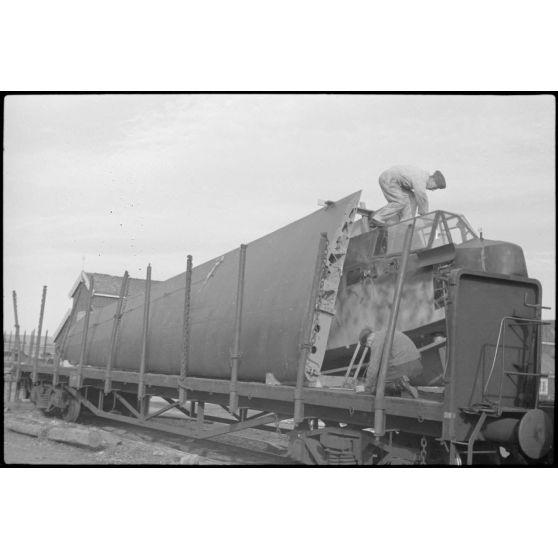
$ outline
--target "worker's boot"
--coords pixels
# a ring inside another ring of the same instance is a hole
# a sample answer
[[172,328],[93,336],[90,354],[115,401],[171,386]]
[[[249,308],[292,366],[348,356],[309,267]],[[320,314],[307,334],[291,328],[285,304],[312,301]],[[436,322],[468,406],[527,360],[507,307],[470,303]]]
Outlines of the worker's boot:
[[397,380],[402,389],[410,393],[413,398],[416,399],[419,397],[418,391],[415,387],[410,384],[410,380],[407,376],[403,376]]
[[385,227],[386,225],[387,224],[383,222],[375,219],[374,218],[373,216],[369,216],[368,219],[369,223],[369,227],[371,230],[377,228]]
[[385,395],[390,396],[397,396],[395,397],[401,396],[402,389],[399,381],[398,379],[393,381],[387,382],[385,384],[384,391]]
[[408,392],[414,399],[418,398],[418,390],[410,384],[409,378],[407,376],[403,376],[390,381],[385,384],[385,394],[391,396],[401,396],[404,391]]

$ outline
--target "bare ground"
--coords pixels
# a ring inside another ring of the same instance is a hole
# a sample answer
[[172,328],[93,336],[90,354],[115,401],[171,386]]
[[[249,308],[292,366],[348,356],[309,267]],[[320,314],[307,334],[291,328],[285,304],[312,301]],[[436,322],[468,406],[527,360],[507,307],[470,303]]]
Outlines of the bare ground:
[[[95,450],[25,435],[7,429],[5,419],[4,436],[4,463],[10,464],[53,465],[178,465],[192,457],[203,465],[268,465],[287,464],[292,463],[284,457],[286,449],[285,437],[250,429],[239,433],[222,435],[218,437],[216,442],[198,441],[134,426],[126,425],[90,416],[80,421],[79,428],[87,428],[110,434],[117,442],[99,450]],[[21,421],[65,428],[77,427],[61,420],[46,417],[39,411],[27,407],[6,411],[4,417]]]
[[4,460],[6,464],[73,465],[128,465],[139,464],[176,465],[179,461],[175,456],[169,455],[162,451],[151,450],[145,447],[132,447],[128,444],[122,444],[115,447],[99,451],[89,450],[66,444],[43,440],[4,429]]

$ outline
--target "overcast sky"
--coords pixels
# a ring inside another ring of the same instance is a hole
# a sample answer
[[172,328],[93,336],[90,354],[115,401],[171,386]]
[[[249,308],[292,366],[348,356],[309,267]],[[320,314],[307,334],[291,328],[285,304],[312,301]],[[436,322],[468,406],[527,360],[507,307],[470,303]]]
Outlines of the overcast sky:
[[429,170],[440,169],[446,176],[448,189],[430,193],[431,207],[464,214],[476,230],[482,226],[485,238],[510,241],[523,246],[530,275],[543,282],[543,303],[554,308],[543,316],[555,316],[555,181],[554,140],[555,105],[552,96],[315,96],[311,95],[199,96],[84,95],[80,96],[11,96],[5,101],[4,158],[4,330],[13,329],[12,290],[17,290],[21,327],[29,332],[37,326],[42,285],[48,286],[44,329],[54,332],[70,305],[68,292],[83,267],[87,271],[120,275],[127,269],[133,277],[144,277],[147,263],[152,262],[154,279],[164,280],[184,271],[188,252],[194,256],[194,266],[270,232],[317,209],[317,198],[339,199],[361,188],[368,208],[378,208],[385,203],[376,178],[386,168],[395,164],[414,164]]

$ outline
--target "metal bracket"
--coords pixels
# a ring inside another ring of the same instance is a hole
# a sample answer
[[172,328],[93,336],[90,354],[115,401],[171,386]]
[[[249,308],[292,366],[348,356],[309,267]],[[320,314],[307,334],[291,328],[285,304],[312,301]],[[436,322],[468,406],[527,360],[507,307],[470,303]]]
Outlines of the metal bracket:
[[482,412],[480,417],[477,422],[469,439],[467,443],[467,465],[473,465],[473,451],[474,445],[482,428],[487,417],[487,412]]
[[528,293],[526,291],[524,294],[524,306],[529,307],[527,308],[544,309],[551,309],[551,307],[545,306],[544,306],[541,304],[535,304],[527,303],[527,297]]
[[138,418],[142,418],[141,417],[140,413],[125,400],[118,392],[114,391],[113,393],[116,399],[117,399],[134,415]]
[[208,431],[200,433],[197,437],[201,439],[206,439],[228,433],[242,430],[279,421],[281,417],[275,413],[260,413],[260,414],[241,422],[213,427]]

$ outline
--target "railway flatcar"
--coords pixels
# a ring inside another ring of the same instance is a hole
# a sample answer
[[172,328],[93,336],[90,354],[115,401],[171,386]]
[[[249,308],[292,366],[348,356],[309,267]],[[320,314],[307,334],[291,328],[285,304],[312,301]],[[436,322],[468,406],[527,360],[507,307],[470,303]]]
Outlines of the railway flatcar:
[[[123,276],[120,296],[112,303],[93,310],[94,284],[90,285],[88,309],[83,316],[70,315],[54,366],[18,363],[16,377],[38,407],[76,421],[84,408],[99,416],[199,438],[208,438],[244,429],[285,425],[291,459],[307,465],[469,464],[513,462],[526,464],[553,460],[553,401],[540,405],[542,302],[541,284],[528,276],[523,250],[514,244],[480,238],[463,216],[440,210],[386,227],[369,229],[368,211],[361,207],[358,191],[264,237],[194,268],[189,257],[185,274],[152,284],[150,267],[143,294],[126,295],[127,273]],[[394,330],[404,331],[420,352],[424,369],[414,398],[406,392],[386,394],[385,381],[388,359],[383,357],[374,394],[357,390],[369,362],[359,343],[360,332],[366,326],[387,331],[383,355],[389,354]],[[170,409],[179,409],[185,417],[183,426],[170,425],[159,416]],[[204,412],[207,402],[225,407],[231,419],[210,417]],[[152,396],[164,397],[168,405],[150,414],[149,401]]]

